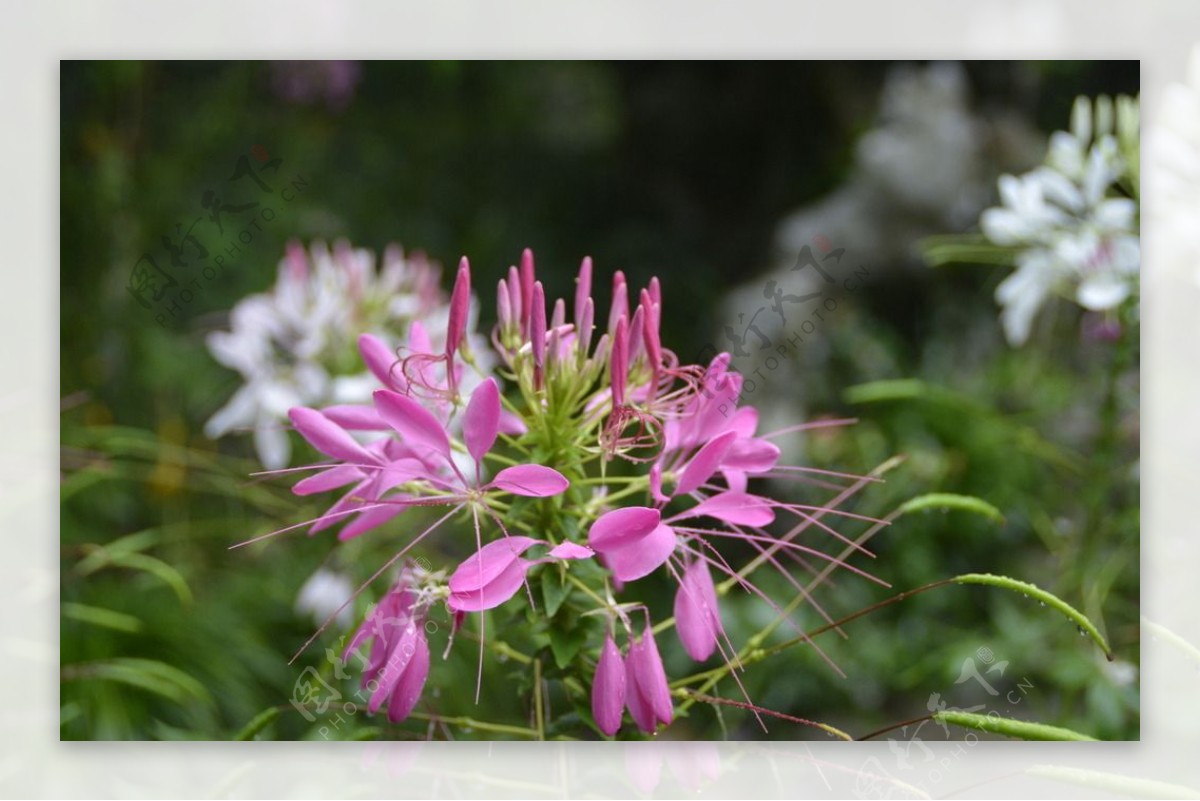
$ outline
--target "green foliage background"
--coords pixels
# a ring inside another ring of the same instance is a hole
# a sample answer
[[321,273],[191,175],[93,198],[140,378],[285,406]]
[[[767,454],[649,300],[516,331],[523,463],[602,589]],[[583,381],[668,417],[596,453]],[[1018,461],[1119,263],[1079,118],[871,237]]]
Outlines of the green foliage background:
[[[591,254],[601,274],[623,268],[635,286],[660,275],[666,297],[664,341],[685,356],[713,339],[721,297],[768,267],[773,229],[783,215],[832,191],[846,176],[857,136],[870,127],[887,64],[777,63],[370,63],[346,107],[288,102],[275,92],[266,63],[65,63],[61,80],[62,736],[66,739],[228,739],[271,707],[255,737],[318,739],[511,736],[457,719],[528,724],[532,680],[526,665],[489,655],[480,706],[473,704],[475,644],[464,636],[446,663],[436,660],[420,718],[396,727],[358,713],[336,727],[307,721],[287,705],[302,670],[311,665],[330,675],[323,648],[336,646],[337,634],[327,635],[290,666],[287,660],[314,628],[292,610],[297,590],[326,561],[365,579],[413,521],[335,549],[330,538],[295,535],[236,552],[229,545],[309,517],[319,506],[290,495],[286,482],[251,480],[256,463],[247,437],[208,442],[201,426],[237,386],[237,378],[208,358],[202,339],[241,296],[270,286],[287,238],[342,237],[377,250],[394,240],[447,264],[468,253],[482,294],[525,246],[533,247],[550,296],[567,292],[580,256]],[[935,491],[977,495],[1002,510],[1003,524],[961,512],[905,514],[874,540],[872,569],[892,591],[841,573],[817,595],[833,616],[848,614],[900,591],[969,571],[1003,573],[1037,583],[1076,606],[1104,629],[1120,662],[1137,667],[1138,543],[1136,342],[1120,348],[1081,340],[1077,312],[1057,306],[1032,345],[1015,351],[1002,343],[990,293],[1003,273],[983,268],[928,270],[905,253],[872,268],[872,278],[822,334],[831,358],[807,388],[807,413],[857,416],[861,423],[836,435],[808,438],[811,464],[864,473],[897,453],[907,459],[855,502],[854,511],[882,516],[913,496]],[[927,699],[1068,727],[1102,739],[1138,737],[1138,682],[1122,682],[1069,623],[1024,598],[979,587],[949,587],[891,605],[820,641],[847,676],[841,679],[807,647],[791,648],[748,669],[743,678],[757,705],[861,734],[928,713]],[[200,216],[203,191],[226,182],[236,160],[257,144],[283,159],[279,176],[301,176],[307,185],[178,316],[161,325],[124,288],[133,263],[179,223]],[[1064,126],[1076,93],[1137,93],[1137,63],[968,64],[975,105],[1015,107],[1045,131]],[[796,738],[827,735],[779,720],[765,734],[745,711],[697,704],[664,737]],[[1009,664],[993,698],[974,683],[956,684],[961,664],[984,646]],[[731,596],[724,613],[729,631],[755,631],[770,620],[771,610],[756,600]],[[661,641],[670,677],[696,672],[668,632]],[[448,564],[464,555],[463,543],[443,540],[428,555]],[[550,695],[553,716],[570,724],[570,694]],[[669,610],[671,589],[664,580],[650,606]],[[1023,679],[1033,687],[1014,704],[1003,697]],[[822,621],[803,607],[797,619],[810,629]],[[915,382],[851,389],[867,382],[901,379]],[[715,693],[739,699],[736,687],[724,681]],[[785,600],[793,592],[780,580],[771,590]],[[932,722],[918,736],[945,736]]]

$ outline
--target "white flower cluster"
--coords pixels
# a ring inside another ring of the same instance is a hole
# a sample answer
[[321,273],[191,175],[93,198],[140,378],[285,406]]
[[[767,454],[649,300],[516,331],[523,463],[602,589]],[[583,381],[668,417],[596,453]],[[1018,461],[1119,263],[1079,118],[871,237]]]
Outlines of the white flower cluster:
[[1060,131],[1052,134],[1044,164],[1021,176],[1003,175],[998,182],[1002,205],[983,211],[980,221],[984,235],[995,245],[1016,248],[1016,270],[997,287],[996,298],[1003,307],[1002,321],[1007,339],[1016,346],[1026,342],[1034,316],[1047,298],[1056,295],[1069,298],[1091,311],[1112,311],[1137,293],[1140,267],[1139,208],[1139,113],[1137,100],[1129,97],[1100,97],[1093,101],[1080,96],[1073,109],[1070,132]]
[[213,439],[236,430],[253,429],[258,457],[268,470],[287,466],[291,453],[286,413],[293,407],[368,402],[379,381],[363,369],[356,345],[359,334],[371,333],[393,348],[402,342],[412,321],[421,321],[432,339],[444,337],[448,315],[448,300],[439,285],[439,268],[419,256],[406,256],[398,246],[389,246],[377,272],[373,253],[339,240],[331,249],[316,241],[307,252],[299,243],[290,243],[274,286],[269,292],[246,297],[235,306],[230,315],[231,330],[211,333],[206,342],[215,360],[241,374],[244,383],[231,398],[206,424],[206,434]]

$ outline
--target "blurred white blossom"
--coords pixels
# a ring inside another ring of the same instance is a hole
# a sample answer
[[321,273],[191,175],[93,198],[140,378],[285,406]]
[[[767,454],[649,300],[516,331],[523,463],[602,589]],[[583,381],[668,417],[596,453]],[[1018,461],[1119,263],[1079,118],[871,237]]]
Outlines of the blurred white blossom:
[[1016,270],[997,287],[996,298],[1003,307],[1002,320],[1007,339],[1016,346],[1027,340],[1033,318],[1047,298],[1057,295],[1071,299],[1089,311],[1111,312],[1137,293],[1140,268],[1138,107],[1135,99],[1120,96],[1115,102],[1103,96],[1093,101],[1080,96],[1073,109],[1070,133],[1062,130],[1052,135],[1044,164],[1021,176],[1004,175],[999,179],[1000,206],[984,210],[980,220],[983,233],[994,244],[1015,249]]
[[[271,291],[246,297],[230,313],[230,331],[211,332],[206,341],[215,360],[241,374],[244,384],[206,424],[205,433],[214,439],[238,430],[253,430],[258,457],[268,470],[287,466],[291,453],[286,414],[291,407],[368,402],[379,381],[363,369],[356,345],[359,334],[372,333],[392,348],[403,342],[411,322],[420,321],[437,347],[445,336],[448,302],[439,285],[439,269],[420,255],[405,255],[398,246],[389,246],[377,271],[373,252],[338,241],[331,251],[321,242],[315,242],[307,252],[299,243],[290,243]],[[486,354],[487,348],[478,345],[473,352]]]
[[354,592],[353,584],[348,577],[335,571],[320,567],[310,577],[301,588],[295,603],[295,612],[302,617],[311,617],[318,625],[322,625],[332,616],[337,615],[337,623],[340,628],[347,628],[353,623],[355,610],[349,602]]
[[1154,204],[1150,211],[1156,223],[1158,248],[1155,262],[1162,264],[1173,275],[1185,275],[1200,283],[1200,227],[1195,223],[1200,217],[1200,45],[1194,45],[1190,54],[1186,81],[1167,85],[1158,102],[1147,153],[1147,178]]

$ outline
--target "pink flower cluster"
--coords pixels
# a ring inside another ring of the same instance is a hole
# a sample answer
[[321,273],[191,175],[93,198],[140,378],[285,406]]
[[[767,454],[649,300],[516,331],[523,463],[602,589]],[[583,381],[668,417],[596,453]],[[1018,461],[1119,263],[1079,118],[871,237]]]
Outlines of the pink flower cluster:
[[[804,593],[783,562],[811,555],[845,567],[842,561],[795,541],[800,533],[815,526],[840,538],[822,519],[835,508],[786,503],[751,489],[751,478],[803,479],[803,468],[780,467],[780,449],[759,432],[755,409],[738,406],[742,380],[723,353],[706,366],[684,365],[660,341],[662,292],[656,279],[635,295],[620,272],[614,275],[607,325],[596,335],[591,259],[581,264],[570,320],[563,298],[549,308],[528,250],[497,286],[498,323],[491,338],[515,397],[506,399],[496,376],[476,376],[472,392],[463,391],[474,360],[463,349],[472,278],[465,258],[457,271],[444,350],[432,353],[426,331],[414,323],[406,348],[395,354],[368,334],[359,339],[362,358],[381,384],[370,405],[291,409],[292,425],[329,460],[293,487],[301,495],[350,487],[310,528],[313,533],[344,522],[339,538],[359,536],[415,507],[449,507],[436,522],[413,536],[375,576],[382,575],[446,521],[464,511],[472,522],[475,551],[450,573],[419,574],[409,567],[351,640],[348,654],[374,640],[363,682],[375,682],[370,712],[388,702],[389,718],[400,721],[411,712],[429,673],[429,646],[421,624],[434,603],[444,603],[458,628],[466,615],[492,609],[513,599],[540,565],[571,572],[578,563],[592,559],[604,567],[604,583],[589,597],[601,599],[663,568],[676,583],[674,626],[686,654],[701,663],[717,652],[733,667],[737,653],[723,628],[718,598],[736,585],[780,609],[749,577],[761,565],[776,569]],[[610,737],[619,730],[626,708],[637,727],[650,734],[673,719],[672,695],[645,606],[610,601],[603,610],[609,625],[593,672],[592,709],[597,729]],[[542,500],[557,515],[572,515],[587,539],[573,542],[565,527],[536,529],[511,514],[513,496]],[[736,571],[722,555],[721,542],[737,540],[757,553],[751,564]],[[609,468],[618,457],[635,473],[609,482]],[[780,535],[767,529],[785,515],[790,527]],[[627,635],[624,656],[613,634],[622,627]],[[641,611],[646,619],[639,634],[629,614]],[[484,618],[479,616],[482,671]],[[726,579],[715,586],[713,570]]]

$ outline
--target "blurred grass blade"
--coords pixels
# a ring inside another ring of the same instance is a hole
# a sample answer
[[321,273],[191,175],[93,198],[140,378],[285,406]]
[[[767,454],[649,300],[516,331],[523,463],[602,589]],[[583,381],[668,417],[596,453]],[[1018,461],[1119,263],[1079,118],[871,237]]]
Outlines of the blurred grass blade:
[[64,617],[86,623],[129,633],[138,633],[142,628],[142,621],[130,615],[103,608],[72,602],[65,602],[62,606],[62,613]]
[[1116,796],[1145,799],[1200,799],[1200,790],[1186,786],[1148,779],[1060,765],[1035,765],[1025,769],[1028,774],[1070,783]]
[[1095,738],[1065,728],[1005,718],[994,715],[986,715],[954,710],[947,710],[933,714],[933,719],[937,722],[994,733],[1018,739],[1034,741],[1095,741]]
[[64,666],[60,675],[63,681],[82,681],[95,679],[127,684],[162,696],[181,704],[190,699],[211,703],[211,698],[204,686],[191,676],[179,669],[159,661],[136,658],[117,657],[109,660]]
[[257,715],[244,727],[235,735],[234,739],[238,741],[247,741],[252,739],[280,716],[280,711],[278,707],[270,707]]
[[1113,661],[1114,657],[1104,637],[1089,619],[1069,604],[1052,594],[1032,584],[1007,577],[988,574],[971,573],[954,577],[950,581],[961,584],[972,584],[996,587],[1020,593],[1039,601],[1063,614],[1078,627],[1080,632],[1089,636],[1098,644],[1109,661]]
[[1002,525],[1005,521],[1003,514],[993,505],[977,497],[950,493],[930,493],[912,498],[899,506],[897,511],[901,514],[905,514],[936,509],[947,510],[951,509],[965,511],[980,515]]

